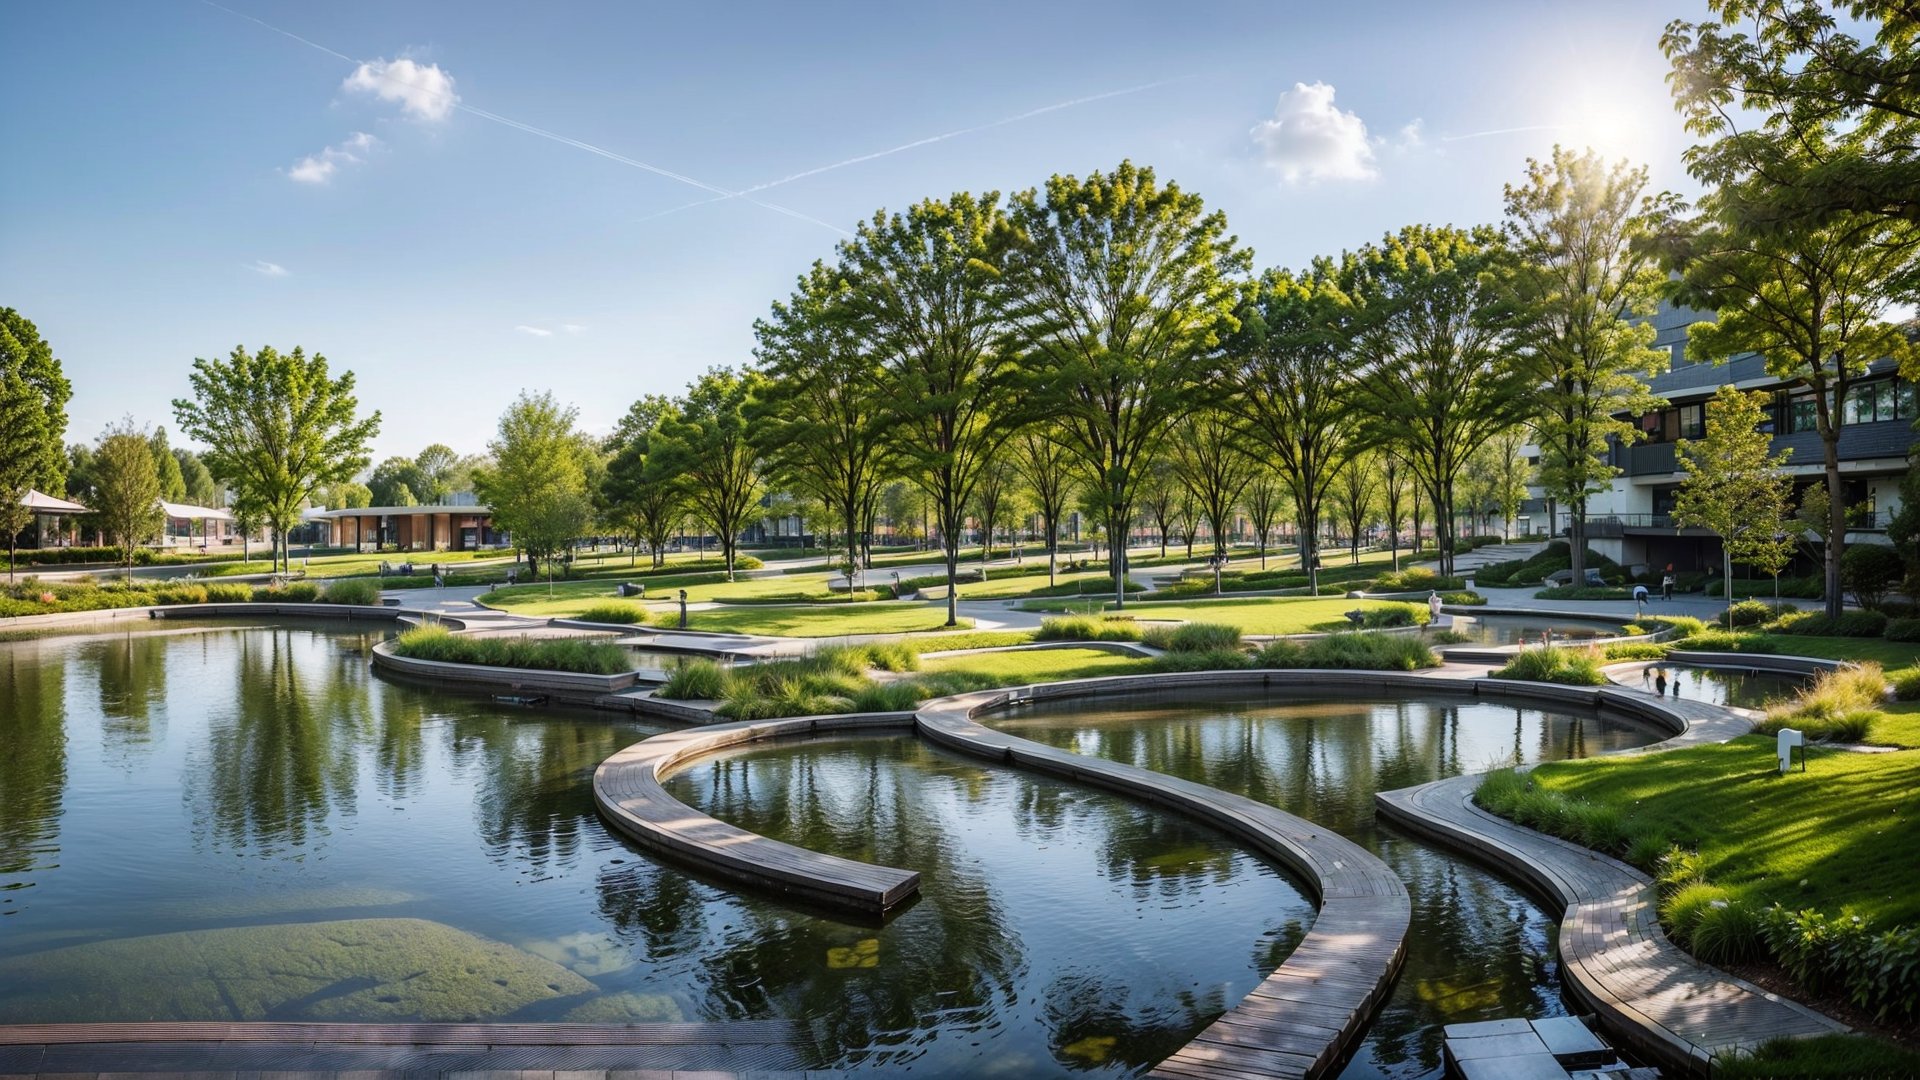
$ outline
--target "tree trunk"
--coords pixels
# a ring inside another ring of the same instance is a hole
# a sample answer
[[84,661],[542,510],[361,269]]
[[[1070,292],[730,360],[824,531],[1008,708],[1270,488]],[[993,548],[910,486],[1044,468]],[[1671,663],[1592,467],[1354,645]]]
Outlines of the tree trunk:
[[[1841,584],[1841,565],[1845,533],[1845,507],[1842,500],[1842,479],[1839,469],[1838,450],[1839,428],[1833,426],[1831,439],[1823,435],[1824,464],[1829,504],[1828,534],[1824,555],[1825,613],[1830,618],[1837,618],[1842,612],[1844,600]],[[1727,590],[1731,591],[1731,581]]]
[[957,578],[958,550],[957,545],[950,536],[943,536],[942,541],[948,581],[947,612],[947,621],[945,625],[950,627],[957,626]]
[[1569,532],[1569,549],[1572,577],[1569,584],[1577,588],[1584,585],[1587,542],[1586,537],[1586,497],[1578,497],[1569,504],[1570,527]]

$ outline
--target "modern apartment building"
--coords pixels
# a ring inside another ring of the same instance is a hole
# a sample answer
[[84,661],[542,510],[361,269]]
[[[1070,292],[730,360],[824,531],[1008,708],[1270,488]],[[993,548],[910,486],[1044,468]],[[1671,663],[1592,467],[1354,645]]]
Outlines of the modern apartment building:
[[[1788,466],[1799,488],[1820,481],[1824,466],[1823,448],[1815,424],[1815,403],[1811,391],[1768,376],[1762,358],[1749,353],[1722,364],[1696,363],[1686,355],[1687,327],[1712,317],[1706,313],[1664,305],[1655,315],[1656,345],[1670,354],[1668,370],[1652,379],[1649,387],[1668,402],[1664,408],[1632,419],[1645,435],[1639,443],[1613,446],[1610,462],[1621,471],[1608,490],[1591,498],[1588,510],[1589,547],[1629,568],[1659,568],[1671,563],[1681,570],[1717,568],[1721,556],[1719,539],[1705,530],[1676,528],[1670,516],[1683,474],[1677,469],[1676,441],[1703,437],[1706,403],[1723,384],[1772,393],[1768,424],[1775,450],[1791,450]],[[1886,542],[1885,528],[1899,505],[1899,484],[1908,467],[1908,452],[1917,439],[1913,424],[1920,411],[1914,385],[1898,377],[1891,362],[1877,361],[1866,377],[1853,384],[1837,412],[1842,428],[1839,451],[1849,529],[1846,542]],[[1561,535],[1570,524],[1564,507],[1552,507],[1535,487],[1525,510],[1534,529]]]

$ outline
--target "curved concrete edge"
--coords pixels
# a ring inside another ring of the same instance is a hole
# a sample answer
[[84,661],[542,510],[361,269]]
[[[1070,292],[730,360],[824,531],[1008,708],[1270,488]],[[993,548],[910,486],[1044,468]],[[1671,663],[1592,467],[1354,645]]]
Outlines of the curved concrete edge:
[[1161,655],[1160,651],[1137,642],[1117,641],[1083,641],[1061,640],[963,650],[949,650],[931,651],[920,654],[922,659],[961,655],[981,655],[999,653],[1049,651],[1067,649],[1086,649],[1135,658],[1151,658]]
[[1665,661],[1704,667],[1713,667],[1790,674],[1813,675],[1855,666],[1849,661],[1791,655],[1726,652],[1698,650],[1674,650],[1665,657]]
[[1249,671],[1123,676],[979,692],[927,702],[915,716],[919,734],[948,749],[1100,787],[1173,809],[1219,829],[1298,875],[1316,893],[1320,910],[1310,930],[1283,963],[1242,1000],[1149,1074],[1166,1078],[1208,1075],[1319,1076],[1333,1069],[1383,1001],[1404,957],[1411,916],[1410,899],[1397,875],[1369,851],[1319,825],[1254,800],[1156,772],[1061,750],[989,729],[972,719],[976,714],[1011,704],[1183,687],[1236,690],[1308,687],[1320,692],[1331,686],[1377,692],[1383,685],[1445,693],[1450,688],[1441,681],[1379,672]]
[[885,914],[918,891],[919,873],[814,852],[750,832],[708,816],[669,795],[662,782],[693,759],[750,743],[828,733],[867,730],[912,729],[912,713],[871,713],[805,717],[715,725],[657,735],[619,751],[597,767],[591,784],[596,805],[609,825],[645,848],[674,857],[725,878],[818,903],[868,914]]
[[[1620,990],[1614,968],[1590,956],[1608,944],[1623,919],[1634,928],[1658,933],[1654,885],[1639,870],[1601,853],[1523,827],[1479,808],[1471,799],[1485,774],[1474,773],[1375,795],[1376,811],[1383,821],[1495,866],[1562,911],[1559,941],[1565,983],[1582,1004],[1598,1013],[1610,1034],[1647,1059],[1689,1075],[1710,1076],[1715,1053],[1660,1024]],[[1666,727],[1673,735],[1652,745],[1614,752],[1614,756],[1635,755],[1726,741],[1753,730],[1746,711],[1677,699],[1666,699],[1620,686],[1592,688],[1483,679],[1491,696],[1512,697],[1516,690],[1541,700],[1586,701]],[[1724,984],[1787,1008],[1789,1014],[1805,1021],[1809,1033],[1847,1030],[1844,1026],[1790,999],[1781,998],[1705,964],[1691,962]],[[1611,895],[1591,896],[1578,880],[1595,868],[1603,868],[1627,885]],[[1537,849],[1531,853],[1501,841],[1501,832],[1524,833]],[[1688,989],[1693,996],[1710,996],[1711,987]],[[1434,807],[1452,811],[1453,821]]]
[[139,619],[234,616],[239,615],[277,615],[307,617],[388,620],[420,612],[387,606],[276,602],[235,602],[168,605],[156,605],[5,617],[0,619],[0,630],[31,629],[46,627],[81,626],[92,623]]
[[401,656],[395,653],[390,642],[382,641],[372,648],[372,664],[377,669],[475,690],[535,691],[573,701],[594,704],[598,698],[632,688],[637,680],[637,673],[631,671],[613,675],[604,675],[514,668],[428,660]]

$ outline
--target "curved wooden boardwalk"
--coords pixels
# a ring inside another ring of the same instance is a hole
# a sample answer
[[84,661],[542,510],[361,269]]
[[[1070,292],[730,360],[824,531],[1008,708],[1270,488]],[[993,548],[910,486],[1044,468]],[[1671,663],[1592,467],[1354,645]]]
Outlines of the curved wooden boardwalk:
[[670,796],[661,783],[683,763],[727,748],[770,739],[801,737],[823,732],[911,726],[911,713],[807,717],[714,725],[656,735],[619,751],[596,768],[592,784],[595,803],[609,824],[645,848],[687,861],[726,878],[823,904],[871,915],[883,914],[916,893],[919,873],[846,859],[786,844],[712,818]]
[[[1515,876],[1563,911],[1558,943],[1567,988],[1600,1016],[1609,1033],[1649,1061],[1683,1073],[1708,1076],[1716,1056],[1776,1037],[1809,1036],[1847,1030],[1843,1024],[1693,959],[1667,938],[1658,923],[1653,882],[1634,868],[1586,848],[1525,828],[1476,807],[1470,799],[1481,778],[1477,773],[1375,795],[1381,819],[1473,855]],[[1642,711],[1661,710],[1684,728],[1678,736],[1635,753],[1722,741],[1752,729],[1736,710],[1610,688],[1595,696]]]
[[[979,711],[1034,698],[1165,689],[1182,684],[1220,688],[1270,686],[1273,673],[1215,674],[1132,676],[977,693],[929,702],[916,716],[919,733],[935,743],[965,753],[1108,789],[1172,808],[1218,828],[1297,873],[1318,896],[1320,908],[1312,927],[1286,961],[1240,1002],[1148,1074],[1160,1078],[1316,1077],[1331,1071],[1382,1002],[1403,959],[1410,918],[1410,900],[1400,879],[1373,854],[1327,829],[1263,803],[1153,771],[1046,746],[987,728],[971,719]],[[1337,674],[1320,672],[1316,684],[1344,681]],[[1377,688],[1383,681],[1376,675],[1366,680]]]

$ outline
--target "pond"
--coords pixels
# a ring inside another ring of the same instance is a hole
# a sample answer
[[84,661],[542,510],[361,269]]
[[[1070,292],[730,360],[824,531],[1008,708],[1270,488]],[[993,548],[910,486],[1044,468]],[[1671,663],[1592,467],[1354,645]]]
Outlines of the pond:
[[1760,710],[1772,702],[1790,698],[1810,684],[1810,676],[1726,667],[1709,667],[1685,664],[1661,663],[1641,666],[1638,670],[1617,672],[1613,676],[1615,682],[1664,695],[1721,705]]
[[916,1075],[1132,1075],[1181,1044],[1279,963],[1311,922],[1312,908],[1293,881],[1212,831],[1122,799],[948,756],[907,737],[775,747],[694,766],[674,788],[750,826],[831,851],[921,870],[924,896],[881,928],[710,883],[635,851],[604,828],[591,805],[590,776],[601,759],[657,729],[601,714],[515,709],[373,676],[366,655],[381,635],[326,624],[255,627],[169,623],[164,627],[0,642],[0,971],[0,1023],[175,1020],[628,1022],[787,1019],[802,1022],[786,1068],[913,1069]]
[[1573,642],[1621,636],[1624,623],[1558,618],[1547,615],[1471,614],[1456,622],[1454,629],[1476,644],[1489,645],[1508,645],[1539,642],[1548,631],[1556,642]]
[[1348,1077],[1440,1077],[1443,1071],[1440,1024],[1517,1016],[1535,1017],[1565,1013],[1554,949],[1557,920],[1518,888],[1484,868],[1375,824],[1372,794],[1499,765],[1586,756],[1656,742],[1663,734],[1634,724],[1572,712],[1465,699],[1379,701],[1299,695],[1284,699],[1194,701],[1188,691],[1182,700],[1097,700],[1035,704],[981,718],[995,728],[1058,747],[1154,769],[1258,799],[1333,828],[1378,854],[1407,883],[1413,906],[1413,924],[1404,971],[1343,1074]]

